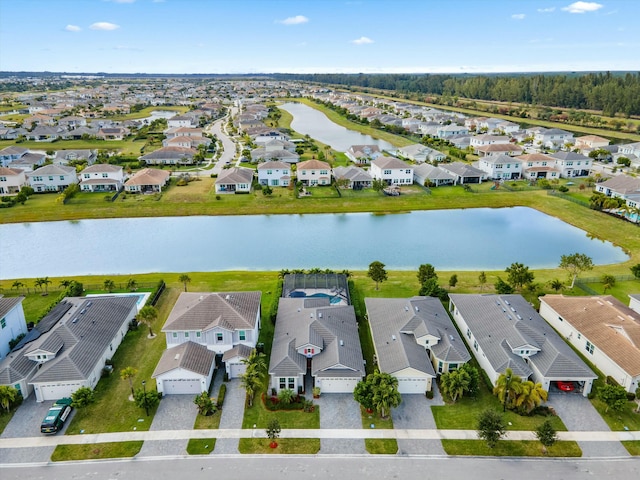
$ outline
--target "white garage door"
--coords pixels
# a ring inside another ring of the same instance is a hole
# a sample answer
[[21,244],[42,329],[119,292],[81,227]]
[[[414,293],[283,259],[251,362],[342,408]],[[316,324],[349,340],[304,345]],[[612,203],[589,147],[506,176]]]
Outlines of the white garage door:
[[54,401],[66,397],[71,397],[71,394],[82,386],[82,384],[79,383],[75,384],[57,384],[41,385],[41,392],[43,401]]
[[417,378],[398,378],[398,391],[402,394],[422,394],[424,395],[427,389],[427,379]]
[[230,368],[230,378],[239,378],[240,376],[241,375],[245,373],[246,369],[246,365],[241,363],[231,363],[229,364]]
[[354,390],[359,380],[360,379],[354,378],[342,378],[338,377],[334,378],[329,377],[323,378],[316,378],[316,385],[321,388],[321,393],[353,393]]
[[201,383],[199,379],[173,379],[171,380],[163,380],[163,388],[164,394],[201,394]]

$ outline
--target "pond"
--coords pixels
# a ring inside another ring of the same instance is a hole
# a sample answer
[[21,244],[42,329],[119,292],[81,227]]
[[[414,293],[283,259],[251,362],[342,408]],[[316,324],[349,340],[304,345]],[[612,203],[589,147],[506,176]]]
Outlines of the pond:
[[298,103],[286,103],[278,107],[290,113],[293,117],[291,124],[291,128],[297,132],[311,137],[325,144],[330,145],[332,149],[341,152],[345,152],[353,145],[377,145],[382,150],[397,150],[391,144],[383,140],[379,140],[372,137],[343,127],[333,122],[323,113],[306,105]]
[[590,238],[587,233],[558,219],[526,207],[424,211],[384,215],[364,213],[300,215],[213,216],[107,219],[0,225],[1,252],[0,279],[162,272],[217,271],[240,270],[276,271],[282,269],[309,268],[365,270],[372,261],[382,261],[388,269],[411,270],[424,263],[430,263],[440,270],[502,270],[514,262],[520,262],[532,268],[557,268],[561,255],[579,252],[590,256],[596,265],[623,262],[628,258],[622,249],[604,241]]

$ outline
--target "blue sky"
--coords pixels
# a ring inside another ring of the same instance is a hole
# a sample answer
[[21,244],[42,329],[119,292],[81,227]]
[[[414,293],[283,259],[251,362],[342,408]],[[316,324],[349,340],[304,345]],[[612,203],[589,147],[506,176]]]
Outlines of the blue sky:
[[130,73],[234,73],[277,72],[309,73],[340,72],[352,73],[393,72],[496,72],[606,70],[640,70],[640,0],[559,1],[553,0],[104,0],[0,0],[0,70]]

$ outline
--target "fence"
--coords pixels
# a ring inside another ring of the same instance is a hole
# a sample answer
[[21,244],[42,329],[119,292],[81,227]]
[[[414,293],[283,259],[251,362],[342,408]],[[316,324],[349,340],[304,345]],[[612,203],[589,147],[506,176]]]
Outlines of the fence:
[[[576,283],[602,283],[602,277],[586,277],[577,279],[576,278]],[[618,275],[614,277],[616,281],[624,282],[625,281],[632,281],[637,279],[634,275]]]
[[547,193],[549,195],[561,198],[565,200],[567,200],[587,208],[591,208],[589,203],[566,194],[552,190],[548,190]]

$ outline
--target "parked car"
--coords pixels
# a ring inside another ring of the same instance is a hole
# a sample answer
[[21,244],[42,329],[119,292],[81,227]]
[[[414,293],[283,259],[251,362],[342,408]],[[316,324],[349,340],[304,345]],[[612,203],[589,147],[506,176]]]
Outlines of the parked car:
[[41,433],[54,434],[61,430],[72,410],[71,404],[73,400],[70,398],[63,398],[56,401],[48,411],[41,425]]
[[556,383],[559,390],[567,392],[571,392],[574,391],[575,387],[573,382],[559,381],[556,382]]

